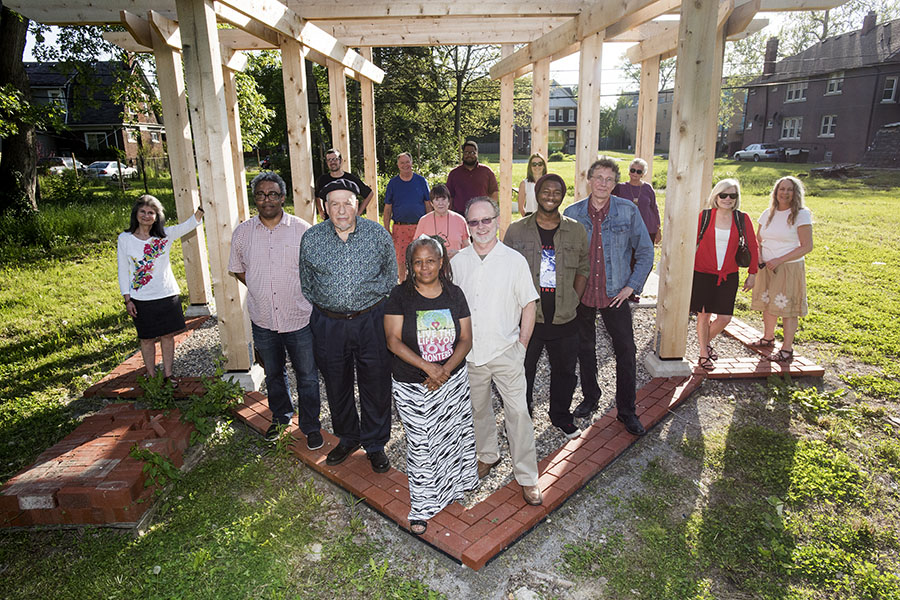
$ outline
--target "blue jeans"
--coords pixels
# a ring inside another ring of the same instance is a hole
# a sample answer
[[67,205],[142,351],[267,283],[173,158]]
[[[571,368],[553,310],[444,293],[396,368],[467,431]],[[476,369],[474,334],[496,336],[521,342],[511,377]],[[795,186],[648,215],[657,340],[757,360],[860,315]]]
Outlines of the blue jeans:
[[312,332],[309,326],[296,331],[281,333],[260,327],[251,322],[254,344],[264,367],[269,406],[274,424],[289,424],[293,413],[293,409],[286,366],[286,355],[289,357],[295,372],[298,388],[298,409],[300,430],[305,434],[320,430],[320,400],[318,374],[314,357]]

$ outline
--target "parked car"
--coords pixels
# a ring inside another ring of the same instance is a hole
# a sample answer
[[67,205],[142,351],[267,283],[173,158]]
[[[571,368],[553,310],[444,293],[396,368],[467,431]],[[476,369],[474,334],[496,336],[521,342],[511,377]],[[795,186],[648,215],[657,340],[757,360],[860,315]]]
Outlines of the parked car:
[[133,167],[128,166],[122,163],[118,163],[115,161],[96,161],[87,166],[87,173],[91,176],[103,179],[118,180],[119,176],[119,169],[124,179],[132,178],[137,176],[137,170]]
[[783,160],[785,150],[776,144],[768,143],[760,143],[756,144],[751,144],[742,150],[735,153],[733,158],[738,161],[743,160],[752,160],[756,162],[763,160]]
[[75,168],[80,174],[85,174],[87,167],[75,158],[74,162],[72,157],[64,157],[52,156],[40,159],[38,166],[41,169],[46,169],[48,174],[55,175],[62,175],[65,170],[69,170]]

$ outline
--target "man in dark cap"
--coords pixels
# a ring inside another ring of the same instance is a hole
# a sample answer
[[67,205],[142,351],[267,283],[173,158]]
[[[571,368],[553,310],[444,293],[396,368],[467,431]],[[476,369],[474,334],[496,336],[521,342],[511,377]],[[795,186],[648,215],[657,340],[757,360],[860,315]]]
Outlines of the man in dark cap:
[[[302,289],[313,307],[310,323],[312,329],[316,362],[325,382],[333,429],[340,442],[327,456],[327,465],[339,465],[362,444],[375,473],[386,472],[391,466],[383,449],[390,436],[390,396],[391,392],[390,359],[383,327],[384,301],[397,281],[397,267],[391,235],[376,222],[356,216],[359,188],[352,180],[336,179],[322,189],[330,219],[311,227],[301,241],[299,266]],[[353,390],[354,376],[358,381],[360,411],[356,409]]]

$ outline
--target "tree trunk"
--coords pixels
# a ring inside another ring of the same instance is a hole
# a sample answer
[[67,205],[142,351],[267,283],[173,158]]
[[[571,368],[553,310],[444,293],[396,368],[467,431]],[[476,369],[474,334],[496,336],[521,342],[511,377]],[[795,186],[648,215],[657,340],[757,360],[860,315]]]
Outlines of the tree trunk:
[[[3,139],[3,152],[0,158],[0,214],[15,210],[36,210],[36,139],[34,126],[26,123],[18,123],[18,133]],[[28,25],[27,19],[3,6],[0,15],[0,86],[10,85],[22,92],[26,101],[30,103],[32,99],[28,79],[22,60]]]

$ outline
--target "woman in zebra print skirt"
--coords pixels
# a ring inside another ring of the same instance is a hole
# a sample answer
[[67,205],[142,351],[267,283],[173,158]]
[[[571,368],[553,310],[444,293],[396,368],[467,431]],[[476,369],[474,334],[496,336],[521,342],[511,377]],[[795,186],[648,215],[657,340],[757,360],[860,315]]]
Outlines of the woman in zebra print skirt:
[[449,504],[479,484],[467,370],[464,359],[473,345],[470,313],[462,290],[451,283],[450,263],[442,244],[434,238],[423,235],[408,246],[406,253],[407,279],[394,288],[385,306],[384,328],[388,347],[392,353],[392,392],[407,439],[407,473],[409,480],[411,510],[409,514],[410,531],[418,536],[425,532],[428,520]]

